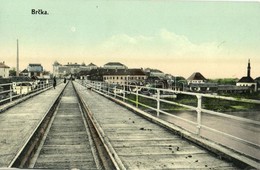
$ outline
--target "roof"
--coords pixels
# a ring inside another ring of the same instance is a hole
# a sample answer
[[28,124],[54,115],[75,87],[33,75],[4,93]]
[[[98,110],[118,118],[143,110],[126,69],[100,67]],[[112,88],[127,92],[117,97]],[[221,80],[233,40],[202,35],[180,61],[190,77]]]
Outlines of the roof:
[[204,80],[205,82],[206,79],[201,73],[197,72],[193,73],[187,80]]
[[54,66],[61,66],[61,64],[59,62],[55,61],[53,65]]
[[121,66],[126,66],[119,62],[109,62],[104,65],[105,66],[110,66],[114,65]]
[[9,66],[5,65],[4,61],[2,64],[0,61],[0,68],[11,68]]
[[41,64],[29,64],[29,66],[34,67],[38,66],[42,67]]
[[238,82],[239,83],[255,83],[255,81],[249,76],[250,77],[244,76],[246,77],[242,77]]
[[145,72],[149,72],[160,73],[164,73],[160,70],[156,69],[147,68],[146,67]]
[[80,65],[81,64],[73,63],[75,64],[69,63],[66,65],[65,66],[75,67],[79,67]]
[[142,71],[144,70],[138,69],[112,69],[114,70],[108,69],[104,69],[103,75],[109,75],[107,76],[112,75],[144,75],[146,74]]
[[86,66],[97,66],[95,64],[91,63]]
[[29,70],[25,69],[21,72],[19,73],[28,73],[28,71]]

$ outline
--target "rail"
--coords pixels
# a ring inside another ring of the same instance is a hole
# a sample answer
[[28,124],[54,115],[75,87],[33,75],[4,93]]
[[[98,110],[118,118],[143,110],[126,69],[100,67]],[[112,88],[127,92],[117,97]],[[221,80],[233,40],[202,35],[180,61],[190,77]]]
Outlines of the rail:
[[[85,80],[77,80],[77,82],[86,87],[98,91],[102,93],[132,104],[143,109],[145,108],[150,110],[154,112],[158,118],[163,117],[160,115],[166,115],[176,119],[182,121],[196,129],[193,133],[201,137],[201,129],[210,131],[215,134],[222,135],[235,141],[249,146],[257,150],[260,149],[259,143],[250,141],[246,138],[239,137],[229,133],[208,126],[202,122],[202,118],[204,113],[211,115],[220,117],[224,119],[230,119],[233,121],[237,121],[259,127],[260,123],[259,121],[237,116],[231,115],[217,111],[213,109],[204,108],[205,103],[205,99],[223,100],[226,101],[242,103],[251,104],[259,106],[260,100],[242,99],[209,94],[193,93],[189,92],[166,89],[146,87],[145,86],[131,85],[126,84],[122,85],[109,84],[105,82],[100,82]],[[181,117],[170,112],[165,109],[165,105],[175,106],[188,109],[196,112],[196,120],[194,121]],[[196,101],[190,104],[180,103],[174,99],[179,95],[186,95],[190,97]],[[237,151],[250,157],[254,159],[259,160],[259,158],[257,158],[252,155],[240,151],[235,149]],[[154,93],[146,93],[151,90]],[[226,146],[233,149],[232,146]],[[181,128],[188,130],[182,127]]]

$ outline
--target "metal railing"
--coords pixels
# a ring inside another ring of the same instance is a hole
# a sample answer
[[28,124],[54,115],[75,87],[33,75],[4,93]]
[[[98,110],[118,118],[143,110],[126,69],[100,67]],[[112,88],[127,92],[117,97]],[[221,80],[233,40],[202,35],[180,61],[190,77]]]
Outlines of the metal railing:
[[[236,102],[250,104],[260,106],[260,100],[243,99],[239,98],[221,96],[217,95],[186,92],[182,91],[178,91],[167,89],[154,88],[142,86],[132,85],[126,85],[128,84],[120,85],[110,84],[103,82],[98,82],[86,80],[77,80],[77,82],[86,87],[99,92],[113,97],[121,100],[125,102],[132,103],[136,107],[141,107],[141,110],[145,108],[155,112],[157,117],[160,118],[162,114],[184,122],[188,124],[196,129],[194,133],[201,137],[201,130],[202,128],[212,132],[212,133],[227,137],[237,142],[242,143],[259,151],[260,147],[259,143],[250,141],[246,138],[238,137],[234,135],[208,126],[202,122],[202,118],[204,113],[214,116],[220,117],[224,119],[229,119],[233,121],[238,121],[244,123],[249,124],[255,127],[259,130],[260,125],[260,121],[250,119],[242,117],[232,115],[209,109],[204,107],[203,101],[207,98],[207,100],[213,99],[214,100],[223,100],[232,102]],[[194,121],[179,116],[167,111],[167,109],[163,109],[163,105],[168,105],[180,107],[188,109],[196,112],[196,120]],[[191,104],[181,103],[174,99],[179,95],[186,95],[191,97],[191,100],[197,100]],[[253,154],[247,153],[243,153],[254,158],[260,160]],[[232,146],[227,146],[237,150]],[[152,91],[152,93],[147,93],[148,91]]]
[[[53,86],[53,81],[52,79],[49,79],[45,80],[40,80],[32,82],[27,81],[21,82],[14,82],[10,83],[0,84],[0,105],[2,105],[11,102],[15,100],[23,97],[36,92],[49,88]],[[58,79],[57,80],[57,84],[60,84],[62,81]]]

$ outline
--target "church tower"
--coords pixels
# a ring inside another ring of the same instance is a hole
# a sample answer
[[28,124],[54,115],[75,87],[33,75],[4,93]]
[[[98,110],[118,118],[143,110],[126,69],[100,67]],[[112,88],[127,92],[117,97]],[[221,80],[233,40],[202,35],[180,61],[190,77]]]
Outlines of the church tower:
[[247,77],[251,77],[250,73],[251,75],[251,72],[250,59],[248,61],[247,73]]

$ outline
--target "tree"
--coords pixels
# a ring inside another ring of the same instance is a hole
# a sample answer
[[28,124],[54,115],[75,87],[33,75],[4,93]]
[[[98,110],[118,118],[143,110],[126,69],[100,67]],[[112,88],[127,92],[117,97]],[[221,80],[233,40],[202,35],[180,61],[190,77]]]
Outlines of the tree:
[[9,76],[16,76],[16,70],[17,69],[13,68],[9,70]]

